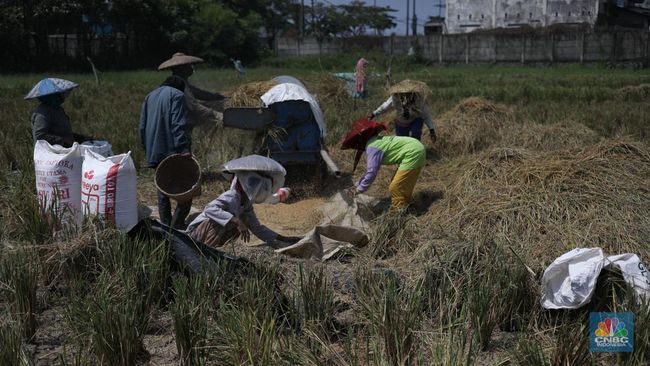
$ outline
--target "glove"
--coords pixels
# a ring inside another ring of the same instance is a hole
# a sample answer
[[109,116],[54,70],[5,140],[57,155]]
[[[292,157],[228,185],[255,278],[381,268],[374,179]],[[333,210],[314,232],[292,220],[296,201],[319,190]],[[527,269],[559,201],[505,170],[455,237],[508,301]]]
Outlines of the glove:
[[431,140],[432,143],[435,143],[437,141],[437,137],[436,133],[434,129],[429,129],[429,136]]

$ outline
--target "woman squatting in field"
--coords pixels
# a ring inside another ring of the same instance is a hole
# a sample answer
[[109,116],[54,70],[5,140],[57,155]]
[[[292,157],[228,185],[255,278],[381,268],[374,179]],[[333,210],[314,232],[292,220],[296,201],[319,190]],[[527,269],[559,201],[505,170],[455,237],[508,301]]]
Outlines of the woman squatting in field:
[[426,159],[425,148],[423,144],[414,138],[403,136],[381,136],[381,132],[386,130],[386,125],[365,119],[356,121],[343,140],[341,149],[352,149],[357,150],[353,168],[353,173],[363,153],[367,152],[367,167],[365,173],[356,186],[354,193],[364,193],[374,181],[382,165],[399,165],[398,169],[390,184],[389,189],[391,196],[391,207],[400,208],[407,206],[411,201],[413,190],[422,168],[425,164]]

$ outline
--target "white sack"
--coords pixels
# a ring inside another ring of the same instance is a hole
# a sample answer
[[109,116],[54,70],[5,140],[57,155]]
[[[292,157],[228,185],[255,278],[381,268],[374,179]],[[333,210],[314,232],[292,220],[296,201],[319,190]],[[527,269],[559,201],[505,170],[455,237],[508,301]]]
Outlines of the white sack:
[[85,156],[85,151],[92,151],[104,157],[108,157],[113,155],[112,146],[108,141],[96,140],[92,141],[86,141],[81,143],[80,148],[82,152],[82,157]]
[[136,186],[137,173],[130,152],[109,157],[104,157],[91,151],[86,151],[86,155],[83,165],[83,179],[81,192],[84,215],[97,216],[114,223],[117,228],[122,230],[127,231],[137,224],[138,220],[137,193]]
[[542,293],[541,306],[547,309],[575,309],[583,306],[589,302],[595,290],[598,277],[603,267],[615,266],[620,269],[626,282],[634,289],[638,297],[650,300],[650,277],[646,268],[636,254],[625,254],[605,257],[601,248],[578,248],[564,254],[555,260],[544,272],[542,279]]
[[52,146],[46,140],[40,140],[35,143],[34,154],[34,159],[36,183],[36,187],[39,203],[46,214],[52,213],[56,221],[52,223],[56,231],[72,227],[80,226],[82,217],[81,210],[81,191],[82,159],[81,152],[77,143],[70,148],[65,148],[59,145]]
[[265,106],[280,102],[292,100],[299,100],[307,102],[310,106],[315,119],[319,127],[321,135],[321,138],[325,138],[326,134],[326,126],[323,113],[315,99],[305,88],[293,83],[284,83],[275,86],[261,96],[261,100],[264,102]]
[[599,248],[577,248],[557,258],[544,272],[542,279],[542,307],[549,309],[555,309],[566,308],[573,309],[578,308],[590,301],[598,276],[604,264],[603,259],[603,251]]
[[650,300],[650,274],[645,266],[636,254],[627,253],[625,254],[610,256],[606,259],[607,266],[614,266],[619,268],[622,273],[625,280],[636,292],[637,295],[640,300],[643,298]]

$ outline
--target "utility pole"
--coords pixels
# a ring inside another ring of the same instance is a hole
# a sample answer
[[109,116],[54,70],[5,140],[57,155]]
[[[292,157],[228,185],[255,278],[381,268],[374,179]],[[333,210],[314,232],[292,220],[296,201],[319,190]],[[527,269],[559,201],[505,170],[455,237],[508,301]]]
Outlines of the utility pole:
[[409,27],[410,13],[409,15],[410,7],[410,0],[407,0],[407,4],[406,11],[407,9],[406,16],[406,35],[408,38],[409,32]]
[[301,41],[304,35],[304,0],[301,0],[300,14],[299,21],[299,32]]
[[311,24],[312,34],[314,29],[315,23],[315,13],[314,4],[314,0],[311,0]]
[[417,35],[417,24],[416,5],[416,0],[413,0],[413,7],[412,26],[412,34],[415,38]]

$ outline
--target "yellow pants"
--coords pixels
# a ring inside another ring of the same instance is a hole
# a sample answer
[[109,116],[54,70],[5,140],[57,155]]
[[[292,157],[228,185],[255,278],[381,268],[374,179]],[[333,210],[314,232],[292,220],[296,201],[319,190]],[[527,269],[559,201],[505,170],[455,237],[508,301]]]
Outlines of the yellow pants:
[[421,171],[421,167],[417,169],[407,170],[398,170],[392,180],[389,186],[389,190],[391,195],[391,206],[394,208],[399,208],[407,206],[410,203],[415,185]]

